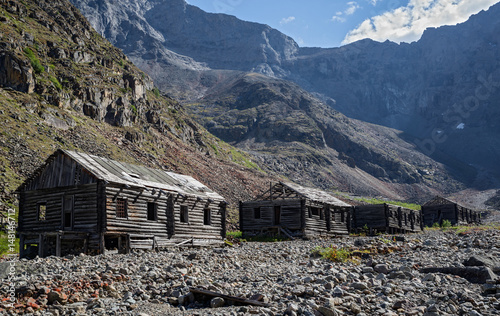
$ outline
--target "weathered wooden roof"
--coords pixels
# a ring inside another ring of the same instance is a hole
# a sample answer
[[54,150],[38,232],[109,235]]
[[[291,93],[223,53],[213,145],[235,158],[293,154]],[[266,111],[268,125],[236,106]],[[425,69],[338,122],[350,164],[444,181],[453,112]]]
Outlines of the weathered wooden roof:
[[79,164],[98,179],[112,183],[126,185],[132,187],[157,189],[184,194],[191,195],[218,200],[224,200],[224,198],[192,177],[138,165],[122,162],[80,152],[63,150],[58,150],[54,155],[60,153],[68,156]]
[[282,182],[283,185],[296,192],[306,198],[314,201],[328,204],[341,207],[348,207],[352,205],[350,205],[344,202],[327,192],[317,189],[305,187],[289,182]]
[[441,196],[435,196],[435,197],[424,204],[421,206],[429,206],[440,205],[453,204],[457,204],[458,206],[458,203],[447,198],[445,198]]
[[421,206],[432,206],[443,205],[454,204],[458,206],[466,208],[472,210],[475,208],[469,205],[465,205],[452,200],[448,198],[445,198],[441,196],[437,196],[435,197],[424,204]]

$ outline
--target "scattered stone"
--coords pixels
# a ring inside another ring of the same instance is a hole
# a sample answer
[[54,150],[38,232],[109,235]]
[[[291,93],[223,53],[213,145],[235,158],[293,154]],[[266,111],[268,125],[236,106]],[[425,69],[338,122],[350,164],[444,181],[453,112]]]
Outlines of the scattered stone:
[[210,307],[213,308],[223,307],[225,304],[225,300],[223,298],[219,297],[214,297],[210,302]]

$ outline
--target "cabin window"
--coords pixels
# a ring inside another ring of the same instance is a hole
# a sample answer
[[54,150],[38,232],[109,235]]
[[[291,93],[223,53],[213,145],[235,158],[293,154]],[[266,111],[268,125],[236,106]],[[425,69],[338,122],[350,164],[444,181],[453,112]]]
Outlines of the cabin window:
[[127,218],[127,211],[128,209],[127,200],[123,199],[117,199],[116,210],[116,217],[119,218]]
[[64,197],[63,204],[63,222],[64,228],[72,228],[73,226],[73,200],[74,202],[72,194]]
[[345,215],[344,210],[341,210],[341,221],[342,223],[345,222]]
[[38,221],[44,221],[46,220],[47,204],[46,202],[41,202],[37,204],[37,217]]
[[255,209],[254,207],[254,219],[260,219],[261,217],[261,211],[260,207],[256,207]]
[[324,220],[324,211],[326,210],[322,209],[319,209],[320,213],[320,219],[323,220]]
[[207,208],[205,208],[204,211],[204,225],[211,225],[211,209]]
[[320,214],[320,208],[315,207],[311,207],[311,211],[312,215],[319,216]]
[[408,225],[407,216],[406,212],[404,215],[405,226],[406,225]]
[[156,221],[158,220],[157,213],[157,204],[153,202],[148,202],[147,205],[147,219],[150,221]]
[[181,205],[180,210],[180,222],[185,223],[189,223],[189,219],[188,206],[185,205]]

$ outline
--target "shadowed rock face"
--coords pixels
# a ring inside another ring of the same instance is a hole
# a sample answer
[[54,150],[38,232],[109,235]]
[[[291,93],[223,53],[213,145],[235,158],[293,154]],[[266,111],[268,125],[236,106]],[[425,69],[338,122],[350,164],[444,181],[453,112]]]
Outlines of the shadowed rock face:
[[0,52],[0,86],[9,87],[13,89],[21,92],[32,93],[35,88],[35,82],[33,76],[33,70],[29,63],[16,57],[12,54],[4,51],[5,52]]
[[[476,175],[475,169],[486,169],[489,175],[500,175],[500,169],[496,162],[500,156],[500,130],[496,123],[500,117],[500,110],[495,101],[500,98],[500,66],[497,62],[500,55],[500,23],[498,19],[500,5],[495,5],[486,12],[480,13],[461,25],[427,30],[420,41],[411,44],[379,43],[368,39],[338,48],[300,48],[292,39],[265,25],[241,21],[232,16],[206,13],[182,0],[166,1],[128,0],[117,4],[110,1],[72,0],[98,31],[119,47],[141,68],[153,77],[160,87],[185,103],[195,103],[243,72],[253,71],[272,77],[293,81],[327,104],[350,117],[402,130],[404,138],[425,154],[447,165],[455,176],[467,181],[473,180]],[[232,131],[212,125],[211,130],[226,140],[235,142],[249,131],[245,124],[237,124]],[[497,180],[490,179],[476,182],[481,188],[492,187]],[[274,129],[270,138],[289,137]],[[313,132],[307,142],[318,142],[317,135]],[[352,156],[346,155],[348,161],[353,165]],[[325,140],[340,138],[326,135]],[[377,176],[384,177],[383,170],[379,170]]]

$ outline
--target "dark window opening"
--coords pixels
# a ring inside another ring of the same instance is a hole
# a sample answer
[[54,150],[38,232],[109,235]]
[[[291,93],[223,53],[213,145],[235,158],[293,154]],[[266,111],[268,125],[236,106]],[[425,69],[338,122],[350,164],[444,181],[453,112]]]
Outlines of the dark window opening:
[[47,206],[46,202],[41,202],[37,204],[37,217],[38,221],[45,221],[46,219]]
[[274,225],[280,225],[281,223],[281,206],[274,206]]
[[64,227],[68,228],[72,227],[72,221],[73,223],[72,217],[72,213],[70,212],[65,212],[64,215]]
[[254,208],[254,219],[260,219],[261,217],[261,211],[260,207],[256,207],[258,208]]
[[204,225],[211,225],[211,209],[206,208],[205,210],[204,208]]
[[127,200],[123,199],[117,199],[116,208],[116,217],[119,218],[127,218]]
[[315,207],[311,207],[311,211],[312,215],[319,216],[320,214],[320,208]]
[[341,210],[341,221],[342,223],[345,222],[345,215],[344,210]]
[[63,211],[63,224],[64,228],[72,228],[73,226],[73,196],[65,196],[64,198]]
[[188,206],[185,205],[181,205],[180,210],[180,222],[185,223],[189,223],[189,219]]
[[153,202],[148,202],[147,205],[147,219],[151,221],[156,221],[158,220],[157,215],[157,204]]
[[323,209],[318,210],[320,211],[320,219],[323,220],[324,220],[324,218],[325,210]]

